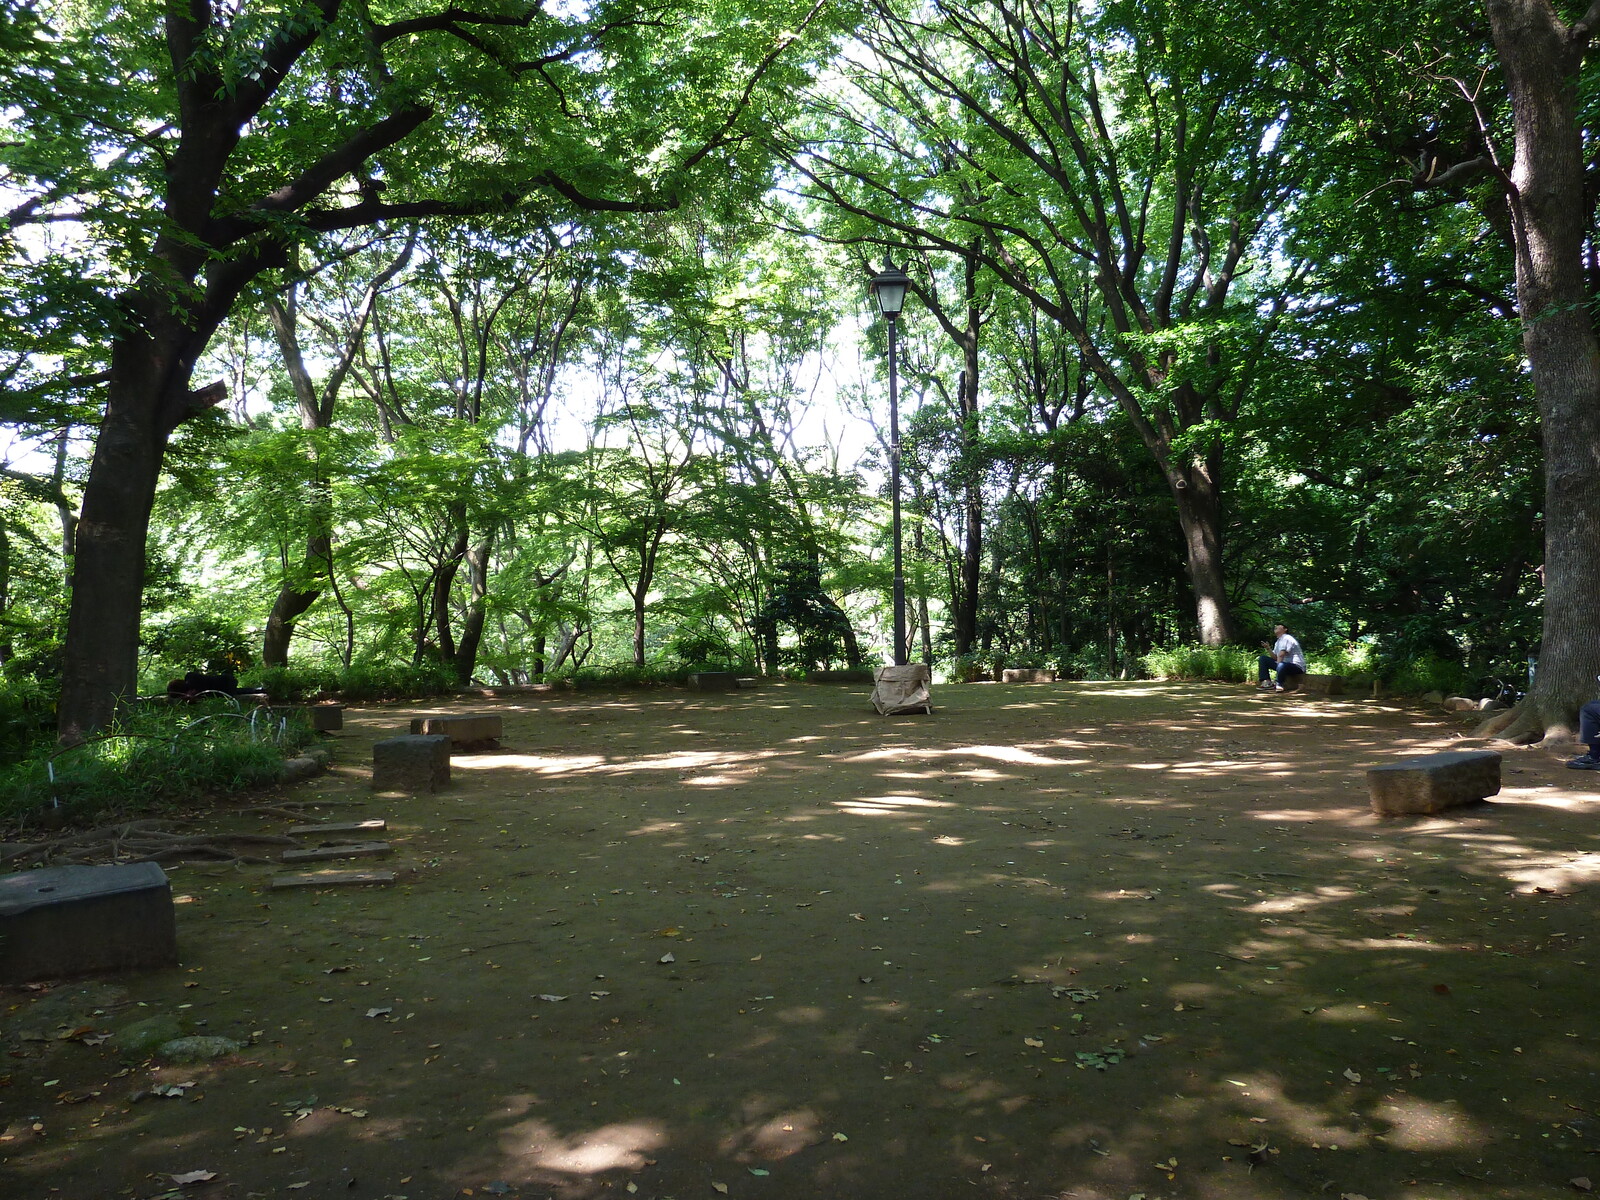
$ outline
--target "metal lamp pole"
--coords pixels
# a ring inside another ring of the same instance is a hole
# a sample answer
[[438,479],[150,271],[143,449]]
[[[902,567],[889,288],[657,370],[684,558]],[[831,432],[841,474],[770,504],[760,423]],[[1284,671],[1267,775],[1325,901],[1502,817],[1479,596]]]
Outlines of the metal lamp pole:
[[900,471],[901,448],[898,419],[897,325],[910,277],[886,255],[883,270],[871,279],[870,288],[882,314],[888,322],[888,361],[890,417],[891,491],[892,504],[894,664],[898,666],[908,665],[905,592],[903,568]]

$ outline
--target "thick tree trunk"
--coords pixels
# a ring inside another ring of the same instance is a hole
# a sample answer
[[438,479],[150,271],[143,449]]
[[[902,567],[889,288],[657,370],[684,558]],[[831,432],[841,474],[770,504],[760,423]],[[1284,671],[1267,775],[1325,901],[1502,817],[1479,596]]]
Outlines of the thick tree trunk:
[[1191,463],[1183,473],[1167,472],[1184,540],[1186,569],[1196,611],[1200,641],[1207,646],[1220,646],[1236,640],[1236,629],[1223,566],[1220,499],[1216,482],[1216,465]]
[[953,617],[956,656],[970,654],[975,639],[982,568],[983,528],[983,473],[977,462],[980,437],[978,425],[978,340],[974,335],[964,346],[965,369],[960,379],[961,459],[963,466],[963,543],[960,570],[961,584]]
[[139,635],[148,527],[168,438],[179,423],[226,394],[221,383],[190,393],[194,347],[206,342],[170,316],[170,303],[157,288],[141,302],[134,295],[127,318],[133,327],[113,344],[107,398],[78,520],[58,713],[58,733],[63,741],[75,742],[109,724],[120,706],[136,696]]
[[1596,531],[1600,529],[1600,356],[1582,269],[1587,217],[1581,132],[1577,112],[1577,76],[1591,31],[1564,26],[1546,0],[1485,0],[1497,51],[1506,74],[1516,131],[1516,151],[1509,192],[1516,251],[1516,278],[1525,352],[1542,419],[1546,480],[1543,638],[1536,681],[1522,711],[1503,734],[1523,741],[1573,733],[1576,709],[1595,694],[1600,662],[1600,555],[1595,552]]

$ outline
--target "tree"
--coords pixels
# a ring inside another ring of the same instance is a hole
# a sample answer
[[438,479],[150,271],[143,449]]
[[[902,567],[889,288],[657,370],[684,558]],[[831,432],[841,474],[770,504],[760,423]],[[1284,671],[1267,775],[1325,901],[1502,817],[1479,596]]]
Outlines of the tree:
[[1594,250],[1595,193],[1588,172],[1580,113],[1582,66],[1600,24],[1600,3],[1568,25],[1548,0],[1484,0],[1495,48],[1506,77],[1516,146],[1509,172],[1499,169],[1510,213],[1523,344],[1542,417],[1546,484],[1543,639],[1536,682],[1521,712],[1499,732],[1519,741],[1574,733],[1576,709],[1593,694],[1600,661],[1600,558],[1595,549],[1595,531],[1600,528],[1600,348],[1591,313],[1597,280],[1586,278],[1586,262]]
[[1098,383],[1123,408],[1167,482],[1183,535],[1199,633],[1206,643],[1223,643],[1235,634],[1223,545],[1224,431],[1239,413],[1254,325],[1282,309],[1295,274],[1274,267],[1273,230],[1300,189],[1294,64],[1227,35],[1233,11],[1163,3],[1094,5],[1017,0],[978,7],[936,2],[913,11],[891,0],[877,0],[864,54],[847,67],[858,102],[818,101],[823,130],[811,144],[788,148],[814,199],[875,222],[904,247],[976,253],[994,278],[1058,322],[1080,348]]
[[[507,0],[487,0],[483,8],[408,6],[387,19],[343,0],[228,5],[206,0],[87,5],[49,30],[21,0],[5,0],[6,17],[21,17],[21,55],[7,75],[43,101],[20,117],[21,134],[6,146],[5,178],[24,198],[6,214],[5,265],[28,275],[23,288],[37,317],[24,359],[68,341],[88,346],[96,372],[61,372],[45,384],[67,392],[90,377],[104,385],[104,407],[83,500],[59,707],[60,733],[70,740],[105,725],[133,689],[145,540],[166,446],[177,427],[224,399],[222,383],[192,387],[195,367],[217,329],[266,271],[290,264],[296,247],[324,234],[400,221],[499,212],[534,201],[576,214],[660,211],[712,180],[759,179],[760,154],[751,137],[801,80],[801,37],[822,11],[773,0],[733,24],[711,0],[679,0],[663,11],[620,3],[559,9]],[[76,278],[17,236],[19,227],[78,225],[85,268]],[[59,315],[69,287],[88,301],[78,329]]]

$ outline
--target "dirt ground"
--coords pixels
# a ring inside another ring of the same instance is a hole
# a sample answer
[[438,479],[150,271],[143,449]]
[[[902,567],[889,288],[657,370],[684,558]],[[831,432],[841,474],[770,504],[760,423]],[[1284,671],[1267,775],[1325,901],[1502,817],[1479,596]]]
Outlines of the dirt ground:
[[[1507,752],[1504,792],[1492,803],[1438,817],[1380,820],[1367,812],[1364,767],[1456,742],[1465,725],[1365,700],[1260,696],[1240,687],[1166,683],[939,686],[934,715],[884,719],[871,711],[866,688],[772,683],[735,693],[542,694],[348,712],[332,773],[276,796],[330,801],[316,819],[387,818],[394,854],[392,887],[268,892],[275,866],[176,868],[181,968],[0,992],[0,1194],[9,1197],[510,1197],[779,1200],[922,1198],[1521,1200],[1583,1192],[1600,1176],[1600,1026],[1592,996],[1600,864],[1600,775],[1565,771],[1557,748]],[[449,790],[410,798],[370,791],[371,744],[422,712],[502,713],[503,748],[455,757]],[[99,1038],[158,1013],[248,1043],[241,1054],[198,1066],[157,1065]],[[282,833],[285,817],[234,813],[205,818],[217,827]]]

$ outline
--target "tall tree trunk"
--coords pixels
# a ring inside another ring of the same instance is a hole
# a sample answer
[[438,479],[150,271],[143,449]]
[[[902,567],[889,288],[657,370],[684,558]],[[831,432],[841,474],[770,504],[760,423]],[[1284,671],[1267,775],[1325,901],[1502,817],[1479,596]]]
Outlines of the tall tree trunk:
[[1192,464],[1180,474],[1168,473],[1185,545],[1185,564],[1194,602],[1201,642],[1208,646],[1218,646],[1237,640],[1231,602],[1227,590],[1223,565],[1220,500],[1213,471],[1202,464]]
[[220,382],[194,393],[188,387],[198,347],[208,341],[173,318],[163,289],[152,286],[147,296],[132,298],[128,318],[133,328],[119,335],[112,349],[107,398],[78,520],[58,713],[58,732],[63,741],[75,742],[111,723],[118,708],[136,696],[138,647],[148,528],[168,438],[180,423],[201,408],[220,402],[226,391]]
[[474,673],[486,619],[489,566],[495,538],[492,533],[481,542],[471,548],[466,557],[470,595],[469,603],[455,655],[454,666],[458,681],[463,684],[469,683]]
[[1497,52],[1506,74],[1517,142],[1508,191],[1515,243],[1517,287],[1525,353],[1542,418],[1546,482],[1543,638],[1536,680],[1523,708],[1502,734],[1520,741],[1572,734],[1577,707],[1594,695],[1600,661],[1600,555],[1595,552],[1596,531],[1600,529],[1600,355],[1582,269],[1587,217],[1582,135],[1578,117],[1578,73],[1593,31],[1590,18],[1567,28],[1546,0],[1484,0]]

